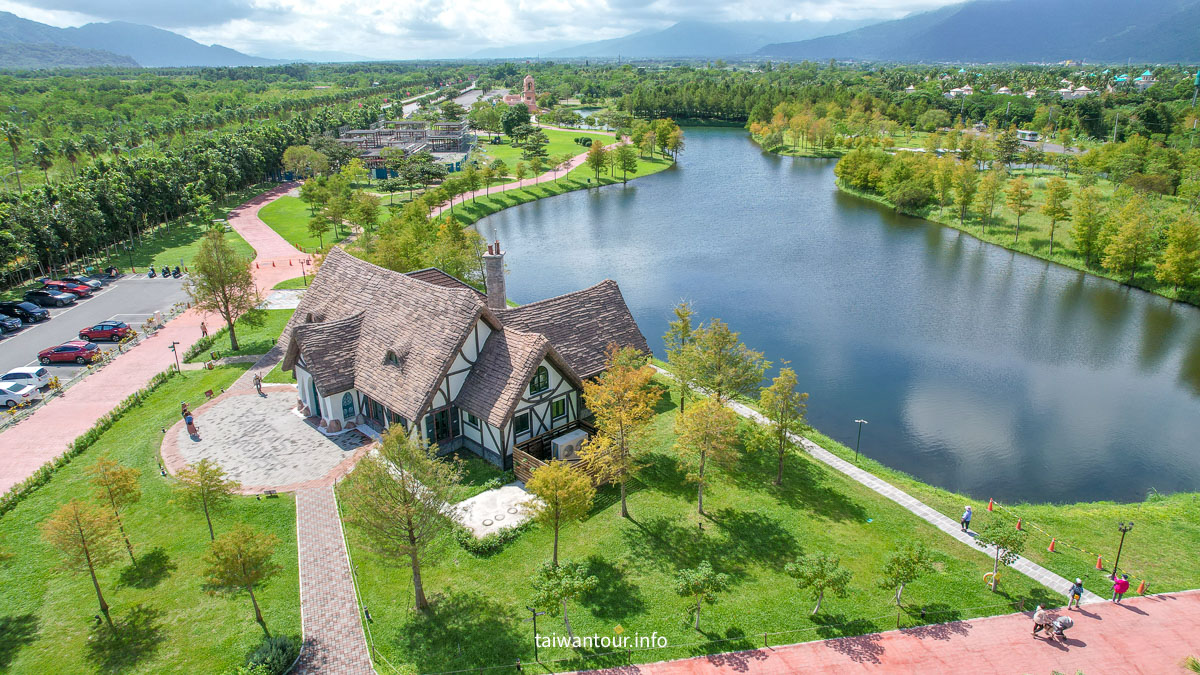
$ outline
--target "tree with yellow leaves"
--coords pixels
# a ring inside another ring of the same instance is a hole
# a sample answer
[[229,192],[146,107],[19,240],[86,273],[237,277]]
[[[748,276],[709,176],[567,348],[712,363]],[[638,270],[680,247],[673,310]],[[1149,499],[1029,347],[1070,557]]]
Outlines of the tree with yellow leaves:
[[131,467],[125,467],[105,455],[88,468],[92,483],[95,488],[94,495],[97,500],[108,505],[111,509],[120,533],[124,540],[131,561],[136,564],[132,546],[127,534],[124,530],[120,515],[121,510],[127,506],[138,502],[142,494],[137,481],[140,471]]
[[75,572],[87,571],[90,575],[101,611],[110,627],[113,627],[108,605],[103,596],[96,575],[96,568],[110,564],[117,556],[118,544],[115,538],[115,524],[110,514],[88,503],[77,500],[73,500],[62,506],[41,525],[43,537],[62,554],[64,566]]
[[721,463],[730,460],[737,440],[736,433],[738,419],[736,413],[722,405],[715,399],[710,398],[702,400],[685,413],[677,417],[675,427],[677,438],[674,447],[680,462],[687,472],[688,479],[698,485],[698,513],[703,516],[703,491],[708,479],[707,469],[710,461]]
[[525,488],[538,499],[526,502],[525,508],[534,520],[552,527],[554,532],[552,565],[558,566],[558,549],[560,528],[564,523],[582,519],[591,507],[595,491],[588,476],[568,463],[561,461],[552,461],[535,469]]

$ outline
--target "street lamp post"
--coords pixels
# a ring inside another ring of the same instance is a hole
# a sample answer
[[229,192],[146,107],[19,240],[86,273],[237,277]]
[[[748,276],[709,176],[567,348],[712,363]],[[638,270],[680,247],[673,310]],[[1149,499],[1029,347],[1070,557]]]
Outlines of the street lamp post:
[[864,419],[856,419],[855,421],[858,425],[858,431],[856,444],[855,457],[855,463],[857,463],[859,458],[859,451],[861,440],[862,426],[869,423]]
[[1121,534],[1121,537],[1118,550],[1114,564],[1111,577],[1114,581],[1117,575],[1120,556],[1123,548],[1123,544],[1126,534],[1133,529],[1134,523],[1131,521],[1127,523],[1122,521],[1118,526],[1118,530]]
[[177,372],[181,372],[179,357],[177,347],[180,343],[177,341],[173,341],[170,345],[170,349],[173,353],[175,357],[177,369]]
[[538,656],[538,645],[537,641],[538,635],[536,627],[536,621],[537,617],[545,614],[545,612],[540,612],[532,608],[527,606],[527,610],[531,612],[531,620],[533,623],[534,648],[535,658],[535,662],[540,663],[540,660]]

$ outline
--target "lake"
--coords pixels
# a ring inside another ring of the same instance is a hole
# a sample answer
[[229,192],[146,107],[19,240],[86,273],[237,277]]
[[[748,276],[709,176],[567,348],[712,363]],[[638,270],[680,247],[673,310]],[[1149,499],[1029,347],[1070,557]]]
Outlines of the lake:
[[582,288],[609,277],[616,280],[656,355],[675,303],[691,299],[700,318],[720,317],[776,364],[786,359],[797,372],[801,390],[808,393],[811,424],[853,448],[858,418],[869,420],[862,434],[862,453],[940,487],[1002,501],[1142,500],[1152,487],[1163,493],[1200,488],[1200,310],[982,242],[967,235],[839,192],[834,185],[832,160],[788,158],[764,153],[739,129],[688,128],[686,150],[676,168],[628,184],[571,193],[510,208],[479,222],[479,232],[498,236],[506,253],[508,295],[522,304]]

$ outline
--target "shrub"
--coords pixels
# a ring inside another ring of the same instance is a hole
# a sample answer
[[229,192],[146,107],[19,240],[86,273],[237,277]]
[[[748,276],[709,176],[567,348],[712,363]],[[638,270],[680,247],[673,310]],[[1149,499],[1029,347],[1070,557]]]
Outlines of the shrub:
[[476,538],[472,532],[462,525],[454,530],[454,536],[459,545],[470,554],[479,557],[488,557],[501,551],[508,544],[513,541],[532,526],[533,521],[529,520],[515,527],[506,528],[481,538]]
[[266,675],[281,675],[289,669],[295,661],[299,653],[299,647],[291,637],[283,635],[266,638],[248,659],[246,665],[250,668],[263,668]]

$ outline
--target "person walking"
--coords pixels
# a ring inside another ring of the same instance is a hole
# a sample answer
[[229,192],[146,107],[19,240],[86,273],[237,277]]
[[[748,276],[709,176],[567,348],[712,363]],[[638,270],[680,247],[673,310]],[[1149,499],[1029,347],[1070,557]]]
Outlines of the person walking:
[[253,379],[253,384],[255,388],[257,393],[261,396],[263,395],[262,388],[262,384],[263,380],[260,374],[256,373]]
[[1113,585],[1113,594],[1112,601],[1116,603],[1120,603],[1123,596],[1128,590],[1130,586],[1127,574],[1123,574],[1120,579],[1116,579]]
[[208,337],[208,332],[206,324],[203,320],[200,325],[200,329],[202,334],[202,338]]
[[972,517],[972,506],[967,505],[960,521],[960,530],[964,532],[968,531]]
[[1043,606],[1042,605],[1038,605],[1033,615],[1033,628],[1032,635],[1036,636],[1040,631],[1045,630],[1049,633],[1049,625],[1048,616]]
[[1070,587],[1067,609],[1070,610],[1073,603],[1076,608],[1079,608],[1082,594],[1084,590],[1082,581],[1080,578],[1076,578],[1074,584]]

